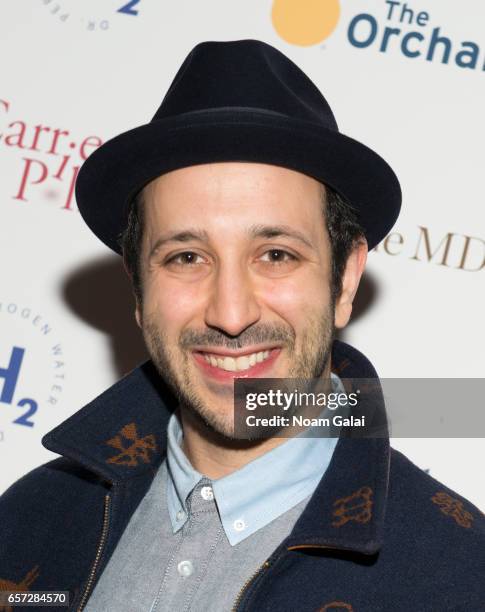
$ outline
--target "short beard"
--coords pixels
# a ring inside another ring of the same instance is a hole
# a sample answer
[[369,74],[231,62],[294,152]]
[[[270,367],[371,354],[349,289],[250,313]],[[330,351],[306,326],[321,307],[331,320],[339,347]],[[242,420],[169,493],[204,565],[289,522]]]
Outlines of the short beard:
[[[195,422],[227,441],[234,441],[240,438],[235,434],[233,425],[212,410],[200,396],[190,376],[189,353],[191,346],[218,346],[228,349],[239,349],[252,344],[277,342],[287,349],[291,365],[286,378],[299,379],[319,378],[325,370],[330,359],[335,330],[334,325],[334,303],[332,302],[326,312],[314,317],[308,326],[303,338],[300,354],[295,354],[295,334],[291,328],[275,324],[261,324],[252,326],[236,337],[229,336],[218,330],[210,328],[201,331],[187,330],[180,335],[178,343],[182,356],[182,366],[180,372],[172,365],[177,363],[176,353],[170,349],[167,337],[151,318],[143,320],[143,334],[149,354],[159,374],[171,389],[178,400],[181,411],[186,410]],[[231,391],[231,398],[235,397]]]

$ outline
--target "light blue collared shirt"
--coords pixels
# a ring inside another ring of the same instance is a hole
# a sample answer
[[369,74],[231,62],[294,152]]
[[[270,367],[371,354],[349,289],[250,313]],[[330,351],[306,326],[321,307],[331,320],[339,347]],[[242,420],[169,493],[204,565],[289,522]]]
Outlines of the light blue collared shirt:
[[[202,489],[203,494],[214,496],[223,528],[230,544],[234,546],[268,524],[312,494],[331,461],[338,437],[304,437],[298,436],[289,439],[236,471],[211,483]],[[167,435],[167,464],[168,468],[167,491],[168,509],[174,533],[180,530],[188,519],[187,498],[193,489],[205,476],[194,469],[181,447],[183,432],[178,416],[174,413],[169,420]],[[340,379],[332,373],[333,389],[344,390]]]

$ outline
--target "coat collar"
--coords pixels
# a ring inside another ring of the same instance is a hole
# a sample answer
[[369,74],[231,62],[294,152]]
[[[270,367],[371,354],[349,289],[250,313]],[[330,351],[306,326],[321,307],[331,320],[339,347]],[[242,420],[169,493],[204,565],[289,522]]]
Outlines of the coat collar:
[[135,369],[84,407],[48,433],[42,439],[42,444],[50,450],[77,461],[109,482],[116,484],[123,482],[158,467],[165,455],[166,443],[166,431],[169,418],[176,406],[176,400],[162,381],[151,361],[147,361]]
[[[152,362],[147,361],[43,437],[42,442],[47,449],[73,459],[112,484],[122,484],[137,476],[146,475],[152,477],[165,456],[167,422],[176,406],[176,400],[161,380]],[[376,553],[381,545],[388,486],[390,450],[388,437],[354,439],[345,428],[337,445],[330,465],[293,530],[286,544],[292,550],[315,547],[357,551],[366,554]],[[332,369],[342,378],[378,378],[374,368],[360,352],[345,343],[335,340],[332,349]],[[377,411],[385,421],[384,405],[381,394]]]

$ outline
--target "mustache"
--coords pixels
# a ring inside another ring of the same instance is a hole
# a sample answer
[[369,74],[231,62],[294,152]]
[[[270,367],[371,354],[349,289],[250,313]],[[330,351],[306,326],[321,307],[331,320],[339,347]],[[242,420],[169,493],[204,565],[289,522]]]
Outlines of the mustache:
[[228,349],[240,349],[255,344],[270,342],[274,342],[281,343],[293,346],[295,342],[295,333],[291,328],[278,324],[254,324],[236,336],[232,336],[220,330],[213,328],[208,328],[204,330],[197,330],[187,329],[182,332],[179,339],[179,345],[185,349],[190,349],[193,345],[202,346],[216,346]]

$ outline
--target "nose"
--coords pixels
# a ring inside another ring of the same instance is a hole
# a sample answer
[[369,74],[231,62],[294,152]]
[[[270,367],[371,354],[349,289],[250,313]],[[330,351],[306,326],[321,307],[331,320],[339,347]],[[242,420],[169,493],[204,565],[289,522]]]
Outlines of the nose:
[[205,322],[208,326],[217,328],[232,336],[236,336],[260,319],[261,311],[255,290],[254,282],[251,278],[249,272],[240,265],[221,264],[214,276],[205,315]]

